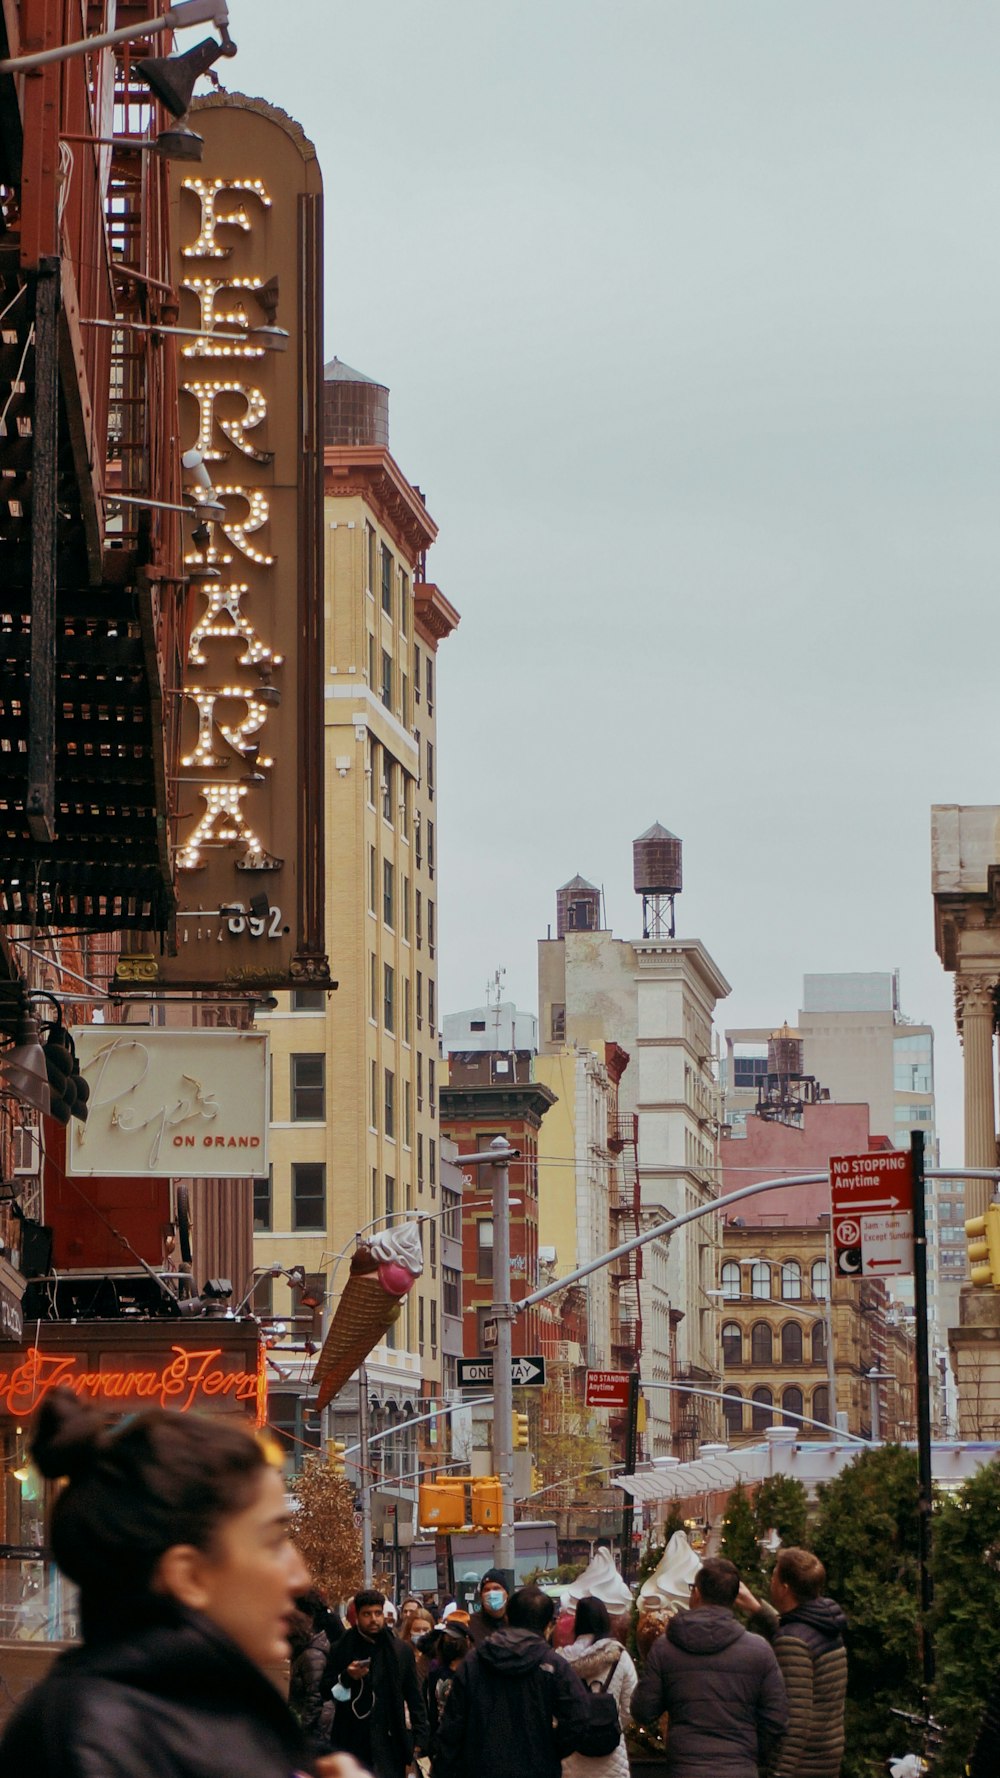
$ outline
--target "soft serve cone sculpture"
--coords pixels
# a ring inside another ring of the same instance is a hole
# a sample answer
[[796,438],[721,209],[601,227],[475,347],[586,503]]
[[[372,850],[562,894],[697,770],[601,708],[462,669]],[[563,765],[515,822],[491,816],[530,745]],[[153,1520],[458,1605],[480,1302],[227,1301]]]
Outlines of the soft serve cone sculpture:
[[359,1246],[352,1258],[348,1280],[330,1324],[314,1371],[313,1382],[318,1388],[318,1410],[326,1407],[399,1316],[404,1298],[424,1268],[419,1224],[411,1221],[394,1230],[383,1232]]

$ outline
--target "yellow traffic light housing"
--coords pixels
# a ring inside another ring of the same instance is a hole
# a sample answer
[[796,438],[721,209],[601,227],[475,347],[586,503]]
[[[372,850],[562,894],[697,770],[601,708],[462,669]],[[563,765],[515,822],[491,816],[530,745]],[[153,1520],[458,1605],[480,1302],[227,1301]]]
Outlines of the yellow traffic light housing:
[[515,1411],[512,1416],[512,1450],[527,1450],[529,1446],[530,1432],[528,1414]]
[[341,1476],[345,1475],[345,1465],[346,1443],[343,1439],[327,1439],[327,1456],[328,1466],[334,1475]]
[[989,1205],[985,1215],[965,1220],[964,1228],[966,1236],[971,1280],[974,1284],[981,1286],[991,1285],[994,1289],[1000,1289],[1000,1202],[994,1202]]

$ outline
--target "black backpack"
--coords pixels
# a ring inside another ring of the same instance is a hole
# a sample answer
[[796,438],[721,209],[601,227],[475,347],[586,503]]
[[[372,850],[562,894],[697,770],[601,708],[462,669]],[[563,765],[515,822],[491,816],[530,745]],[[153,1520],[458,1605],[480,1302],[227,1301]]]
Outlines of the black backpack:
[[595,1683],[588,1684],[588,1720],[586,1730],[578,1737],[574,1751],[586,1757],[597,1758],[609,1755],[619,1746],[621,1735],[618,1702],[607,1690],[622,1658],[620,1653],[600,1686]]

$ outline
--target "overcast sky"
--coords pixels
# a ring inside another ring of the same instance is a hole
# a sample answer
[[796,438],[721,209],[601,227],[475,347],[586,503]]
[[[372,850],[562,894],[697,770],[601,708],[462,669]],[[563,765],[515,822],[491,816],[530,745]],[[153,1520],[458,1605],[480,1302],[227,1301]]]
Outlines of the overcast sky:
[[996,167],[1000,138],[1000,12],[988,4],[774,0],[531,0],[229,0],[239,58],[220,67],[228,85],[270,98],[297,117],[318,148],[327,190],[326,351],[391,386],[391,450],[441,526],[429,570],[463,617],[439,658],[441,1004],[446,1011],[480,1002],[495,967],[521,1007],[536,1009],[536,941],[555,916],[555,888],[578,871],[605,887],[608,921],[621,937],[642,930],[631,882],[631,840],[656,819],[683,838],[685,879],[677,931],[701,938],[732,985],[719,1025],[794,1020],[804,972],[901,969],[905,1013],[935,1023],[943,1158],[961,1163],[961,1072],[949,984],[934,954],[928,817],[932,802],[1000,802],[996,653],[1000,270]]

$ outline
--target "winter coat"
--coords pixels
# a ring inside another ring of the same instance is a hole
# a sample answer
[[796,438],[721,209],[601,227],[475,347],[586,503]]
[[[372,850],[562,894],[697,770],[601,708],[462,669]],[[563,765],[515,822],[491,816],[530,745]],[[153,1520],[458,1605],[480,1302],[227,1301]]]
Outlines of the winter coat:
[[572,1668],[543,1638],[528,1630],[508,1627],[497,1631],[459,1664],[446,1702],[438,1732],[432,1778],[557,1778],[561,1776],[561,1761],[573,1748],[588,1724],[588,1695]]
[[224,1771],[245,1778],[289,1778],[308,1769],[309,1759],[298,1725],[273,1683],[218,1629],[205,1618],[176,1609],[169,1620],[134,1630],[121,1639],[84,1644],[63,1654],[15,1712],[0,1743],[0,1772],[23,1778],[219,1778]]
[[847,1654],[843,1634],[848,1622],[843,1610],[831,1599],[824,1597],[804,1603],[779,1617],[772,1606],[763,1605],[756,1619],[770,1637],[786,1687],[789,1711],[789,1727],[775,1764],[772,1778],[839,1778],[844,1748],[844,1711],[848,1673]]
[[329,1643],[325,1633],[318,1632],[313,1634],[298,1654],[293,1656],[290,1669],[289,1704],[311,1746],[325,1750],[327,1743],[320,1725],[326,1699],[324,1688],[325,1671],[330,1652]]
[[506,1615],[499,1619],[481,1609],[471,1613],[468,1626],[473,1647],[478,1648],[498,1631],[507,1627]]
[[757,1778],[758,1766],[768,1766],[787,1725],[787,1703],[784,1684],[772,1649],[763,1637],[750,1635],[726,1607],[704,1606],[677,1614],[652,1647],[632,1700],[632,1717],[641,1724],[654,1724],[664,1711],[668,1713],[667,1770],[672,1778]]
[[1000,1673],[997,1673],[987,1697],[985,1707],[979,1725],[976,1740],[967,1769],[968,1778],[995,1778],[1000,1769]]
[[[630,1655],[615,1638],[596,1639],[588,1634],[561,1650],[563,1657],[588,1689],[602,1686],[613,1665],[615,1670],[606,1690],[618,1703],[619,1719],[623,1734],[631,1719],[630,1704],[637,1680],[636,1670]],[[563,1778],[629,1778],[629,1764],[624,1738],[612,1753],[597,1758],[574,1753],[563,1760]]]
[[[385,1627],[369,1640],[355,1628],[346,1631],[333,1652],[338,1677],[352,1692],[351,1700],[336,1703],[332,1732],[333,1747],[353,1755],[378,1778],[403,1778],[415,1748],[426,1749],[428,1729],[424,1701],[412,1649]],[[371,1660],[371,1668],[362,1680],[351,1681],[345,1670],[355,1660]]]

